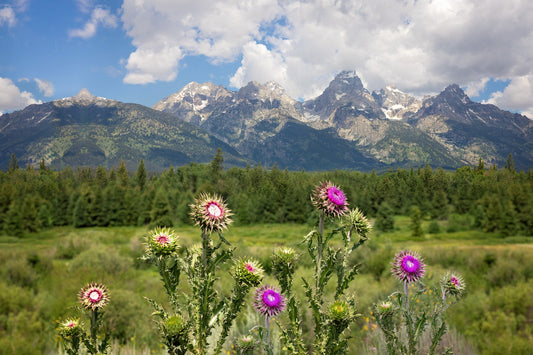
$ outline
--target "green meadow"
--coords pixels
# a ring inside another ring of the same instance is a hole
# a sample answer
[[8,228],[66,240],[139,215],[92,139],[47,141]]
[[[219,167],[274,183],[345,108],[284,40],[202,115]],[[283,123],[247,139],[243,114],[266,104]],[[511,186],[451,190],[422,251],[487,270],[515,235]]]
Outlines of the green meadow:
[[[80,312],[77,295],[81,287],[90,282],[104,283],[109,290],[111,299],[105,310],[103,327],[112,337],[112,354],[165,354],[165,349],[160,345],[157,328],[151,316],[152,309],[144,297],[149,297],[162,304],[168,302],[157,270],[143,261],[144,241],[149,227],[92,227],[88,228],[55,227],[16,237],[6,234],[0,236],[0,354],[34,354],[61,353],[56,330],[61,321]],[[390,264],[395,253],[406,248],[418,251],[428,267],[424,282],[428,285],[438,285],[440,276],[449,269],[463,274],[467,287],[466,296],[446,313],[450,330],[443,340],[443,346],[453,346],[455,354],[530,354],[533,350],[533,242],[529,237],[508,236],[457,226],[456,221],[468,216],[456,216],[444,221],[423,220],[421,224],[423,235],[412,237],[411,218],[407,216],[394,216],[394,230],[387,232],[373,231],[368,242],[352,254],[350,265],[361,269],[350,290],[356,296],[360,318],[350,329],[349,354],[380,354],[386,352],[382,335],[373,317],[372,306],[400,287],[390,274]],[[314,226],[306,224],[283,223],[277,224],[231,225],[225,236],[235,249],[234,256],[253,256],[262,263],[267,275],[264,283],[276,282],[270,275],[270,256],[276,246],[290,246],[302,255],[295,279],[296,295],[304,302],[304,293],[300,278],[312,274],[312,263],[306,255],[302,239]],[[251,306],[237,319],[225,348],[225,353],[234,353],[231,340],[246,332],[261,321]],[[200,242],[199,230],[192,226],[185,225],[172,228],[180,236],[181,251]],[[231,285],[229,270],[221,270],[217,286],[222,294],[229,294]],[[309,313],[303,324],[304,333],[310,327]],[[304,334],[311,343],[312,335],[308,332]],[[189,292],[184,282],[182,292]]]

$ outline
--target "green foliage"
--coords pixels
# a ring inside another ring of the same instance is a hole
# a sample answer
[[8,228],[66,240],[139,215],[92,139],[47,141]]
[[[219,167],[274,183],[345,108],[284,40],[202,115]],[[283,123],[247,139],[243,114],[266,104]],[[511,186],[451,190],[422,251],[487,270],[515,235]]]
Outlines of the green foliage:
[[394,221],[393,210],[388,203],[384,201],[379,206],[376,217],[374,226],[378,230],[384,232],[388,232],[394,230]]
[[418,207],[423,214],[433,219],[446,220],[453,214],[473,216],[477,229],[506,236],[519,235],[533,236],[533,180],[530,174],[493,169],[487,170],[473,169],[467,166],[448,172],[427,166],[417,169],[391,171],[379,175],[374,172],[368,174],[352,171],[314,172],[290,172],[277,167],[265,168],[261,166],[223,170],[224,157],[220,149],[209,164],[192,163],[176,168],[171,167],[162,173],[147,173],[144,161],[140,161],[136,171],[129,173],[124,161],[116,168],[79,168],[73,171],[69,167],[57,172],[48,169],[30,170],[15,169],[0,173],[0,231],[21,237],[25,233],[55,226],[70,225],[78,227],[139,225],[189,225],[188,208],[197,192],[215,193],[225,198],[235,213],[235,222],[242,225],[258,223],[313,223],[316,217],[308,194],[318,181],[331,179],[346,187],[346,194],[351,204],[356,205],[369,217],[375,217],[376,229],[386,232],[394,229],[394,216],[410,214],[412,206]]
[[413,206],[411,210],[411,216],[410,214],[411,222],[410,226],[411,232],[413,237],[421,237],[424,235],[421,222],[422,222],[422,213],[420,209],[416,206]]
[[[388,205],[394,220],[394,229],[372,236],[373,241],[362,255],[350,257],[347,265],[362,264],[358,280],[348,290],[357,290],[358,310],[367,316],[372,302],[390,293],[394,286],[388,272],[390,266],[386,260],[393,247],[412,245],[419,246],[435,268],[430,273],[450,268],[463,272],[470,290],[461,303],[449,312],[449,325],[467,338],[463,341],[486,353],[505,353],[505,345],[515,353],[528,353],[532,333],[530,309],[519,306],[528,302],[519,291],[521,287],[532,294],[527,286],[533,275],[530,248],[513,244],[529,245],[533,234],[533,172],[512,172],[508,170],[461,168],[452,173],[428,168],[392,171],[382,174],[342,171],[312,173],[255,167],[218,170],[218,178],[213,182],[208,165],[192,163],[157,174],[149,174],[142,192],[134,174],[123,175],[122,182],[115,168],[48,170],[16,169],[0,173],[0,239],[3,251],[0,255],[1,294],[11,295],[17,292],[22,296],[8,300],[0,317],[0,353],[53,353],[53,330],[50,326],[63,313],[65,304],[73,304],[73,287],[103,277],[119,291],[122,307],[130,296],[133,301],[125,316],[141,319],[146,336],[135,333],[136,340],[157,351],[155,327],[137,314],[139,295],[146,295],[163,304],[164,288],[157,284],[156,272],[138,257],[143,253],[139,241],[152,219],[156,199],[167,200],[158,216],[171,220],[183,236],[183,244],[188,248],[197,242],[190,226],[189,207],[198,191],[217,193],[224,197],[235,214],[235,226],[228,238],[238,249],[235,255],[252,255],[262,262],[266,272],[275,271],[268,257],[277,246],[303,247],[297,244],[317,215],[309,199],[309,192],[317,181],[331,179],[343,186],[350,205],[357,205],[379,225],[381,207]],[[310,278],[313,262],[308,256],[299,259],[295,276],[294,295],[300,299],[307,297],[300,277]],[[409,227],[411,206],[416,206],[433,220],[420,222],[422,230],[431,232],[423,238],[412,239]],[[313,326],[312,313],[306,313],[295,329],[301,329],[303,341],[309,345],[313,340],[309,331]],[[131,338],[123,338],[131,329],[123,318],[115,321],[118,326],[113,336],[117,344],[131,344]],[[365,338],[362,321],[350,330],[348,344],[351,349]],[[215,285],[224,285],[224,292],[230,293],[227,268],[223,266]],[[324,288],[327,294],[335,294],[334,286]],[[302,304],[295,303],[287,308],[302,309]],[[437,224],[449,233],[436,232]],[[184,287],[183,294],[190,294],[191,289]],[[32,343],[35,334],[43,334]],[[263,224],[267,221],[286,224]]]

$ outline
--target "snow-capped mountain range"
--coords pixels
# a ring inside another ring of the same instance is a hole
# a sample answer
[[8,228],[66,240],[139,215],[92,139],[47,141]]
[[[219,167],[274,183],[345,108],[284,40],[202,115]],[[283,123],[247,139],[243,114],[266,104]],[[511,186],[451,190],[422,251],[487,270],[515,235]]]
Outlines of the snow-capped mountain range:
[[427,165],[456,168],[465,164],[476,165],[481,158],[487,165],[502,166],[511,152],[518,168],[533,168],[533,121],[522,115],[501,110],[495,106],[472,102],[458,85],[450,85],[438,95],[417,99],[391,86],[369,93],[355,72],[345,71],[338,74],[320,96],[303,102],[291,98],[280,84],[272,82],[261,84],[252,82],[235,92],[216,84],[191,82],[177,92],[163,99],[150,108],[94,96],[85,90],[72,97],[27,107],[23,110],[0,116],[0,168],[5,168],[13,152],[21,162],[35,164],[41,160],[58,167],[69,165],[116,165],[122,158],[134,167],[142,157],[153,170],[162,170],[170,164],[177,165],[189,161],[206,162],[216,154],[217,146],[222,148],[228,165],[262,164],[267,167],[276,164],[281,168],[315,170],[344,169],[364,170]]
[[453,167],[463,164],[477,164],[480,158],[488,164],[501,164],[510,152],[525,165],[533,166],[532,132],[533,121],[524,116],[501,110],[495,106],[476,103],[470,100],[459,86],[451,85],[438,95],[418,99],[405,93],[391,85],[378,91],[369,92],[354,71],[345,71],[338,74],[322,94],[313,99],[301,102],[289,97],[284,89],[275,83],[260,84],[253,82],[237,91],[231,91],[223,87],[210,84],[191,83],[178,92],[155,104],[152,108],[170,113],[207,131],[231,145],[246,156],[257,150],[261,151],[261,145],[266,138],[273,137],[282,130],[286,122],[293,120],[317,130],[333,130],[338,137],[347,141],[359,152],[384,164],[399,165],[428,163]]

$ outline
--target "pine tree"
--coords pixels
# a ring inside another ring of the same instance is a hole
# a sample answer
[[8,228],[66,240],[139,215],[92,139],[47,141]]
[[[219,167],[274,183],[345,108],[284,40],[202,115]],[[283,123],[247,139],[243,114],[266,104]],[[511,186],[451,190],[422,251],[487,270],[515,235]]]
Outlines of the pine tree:
[[422,213],[420,209],[416,206],[413,206],[411,210],[411,217],[410,215],[411,220],[410,227],[412,234],[413,237],[422,237],[423,235],[423,231],[421,226],[422,218]]
[[121,159],[120,164],[118,171],[118,175],[119,183],[121,187],[125,187],[129,186],[129,175],[123,159],[122,161]]
[[475,169],[475,171],[479,173],[483,173],[485,170],[485,165],[481,157],[480,157],[478,162],[478,166]]
[[72,218],[74,227],[86,227],[90,225],[89,220],[89,205],[88,196],[85,194],[80,194],[77,199],[74,206],[73,212],[73,216]]
[[375,228],[383,232],[394,231],[394,222],[393,211],[389,204],[384,201],[379,205],[376,216],[375,224]]
[[53,224],[53,218],[51,210],[51,206],[50,202],[46,201],[47,202],[40,203],[39,210],[38,208],[37,218],[41,227],[45,228],[50,228]]
[[446,219],[449,214],[448,201],[447,194],[441,189],[439,189],[434,192],[431,202],[431,210],[430,208],[431,217],[435,219]]
[[39,165],[39,172],[42,174],[49,172],[50,170],[46,165],[44,158],[42,158]]
[[216,183],[220,177],[221,174],[223,170],[223,164],[224,160],[223,153],[221,148],[218,148],[216,154],[211,162],[210,162],[208,171],[210,182]]
[[145,167],[144,161],[145,160],[141,159],[137,169],[135,177],[136,183],[140,190],[143,192],[146,186],[147,175]]
[[511,153],[510,152],[508,156],[506,159],[505,166],[504,164],[504,169],[506,169],[511,172],[516,172],[515,165],[513,157]]
[[172,213],[166,189],[160,188],[156,193],[152,204],[152,208],[150,213],[150,217],[151,221],[150,225],[154,227],[173,227]]
[[22,213],[22,207],[19,201],[15,199],[10,203],[9,208],[6,214],[6,217],[4,223],[4,232],[9,235],[22,236],[24,229],[24,223]]
[[484,219],[482,225],[484,231],[489,232],[494,232],[498,230],[500,226],[500,222],[502,214],[502,210],[500,202],[497,198],[492,196],[487,193],[482,199],[482,203],[485,208],[485,214]]
[[28,232],[36,232],[40,230],[41,226],[39,222],[38,215],[39,197],[32,195],[27,195],[24,199],[22,205],[21,212],[23,223],[23,229]]
[[8,166],[8,172],[12,172],[20,168],[18,161],[15,154],[13,153],[12,153]]
[[107,184],[108,180],[107,178],[107,174],[106,170],[103,166],[99,165],[96,170],[95,182],[97,185],[99,187],[103,189]]

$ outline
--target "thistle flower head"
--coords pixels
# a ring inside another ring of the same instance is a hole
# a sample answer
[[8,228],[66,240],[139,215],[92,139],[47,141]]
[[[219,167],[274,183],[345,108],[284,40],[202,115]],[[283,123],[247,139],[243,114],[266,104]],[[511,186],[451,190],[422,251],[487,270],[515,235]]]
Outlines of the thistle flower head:
[[109,293],[106,287],[103,285],[95,283],[91,283],[86,286],[80,290],[79,295],[79,300],[84,308],[89,309],[95,310],[101,308],[105,306],[109,300]]
[[64,336],[67,337],[72,337],[80,334],[83,332],[82,325],[82,324],[79,319],[71,318],[67,319],[65,320],[67,321],[62,322],[59,328],[59,333]]
[[383,301],[376,306],[377,313],[382,316],[389,316],[393,314],[394,313],[394,309],[393,304],[389,301]]
[[343,191],[328,181],[319,184],[316,188],[311,198],[313,205],[322,212],[328,216],[337,217],[344,215],[348,210],[348,205],[346,197]]
[[405,283],[409,283],[416,282],[424,276],[425,272],[425,265],[422,259],[418,253],[407,250],[406,251],[402,251],[396,255],[392,263],[392,267],[391,272],[401,281]]
[[196,225],[198,225],[203,231],[214,232],[219,231],[226,228],[233,221],[229,218],[232,214],[231,212],[227,207],[221,198],[217,196],[212,196],[208,194],[201,194],[198,199],[195,199],[195,203],[190,205],[191,209],[191,215]]
[[264,271],[259,262],[255,260],[251,259],[242,259],[237,261],[234,265],[233,271],[233,275],[235,279],[240,285],[244,285],[250,287],[255,287],[259,285],[263,279],[263,275]]
[[329,307],[328,312],[329,318],[333,321],[337,323],[349,321],[353,316],[354,311],[351,306],[351,305],[344,301],[338,300],[332,303]]
[[364,238],[365,238],[368,233],[372,230],[372,226],[364,214],[357,208],[351,210],[343,216],[341,223],[342,226],[348,229],[353,229],[359,235]]
[[454,273],[448,273],[441,278],[441,286],[444,292],[451,295],[458,297],[462,295],[465,290],[466,286],[462,277]]
[[253,337],[250,335],[244,335],[239,338],[237,342],[237,348],[242,351],[248,351],[253,350],[255,346],[255,342]]
[[147,240],[147,252],[157,257],[167,256],[172,254],[176,252],[179,247],[178,244],[178,237],[168,228],[156,228],[148,235]]
[[253,304],[256,310],[260,313],[266,317],[273,317],[279,314],[285,309],[286,303],[285,297],[281,294],[279,289],[273,286],[268,285],[264,285],[256,290]]

